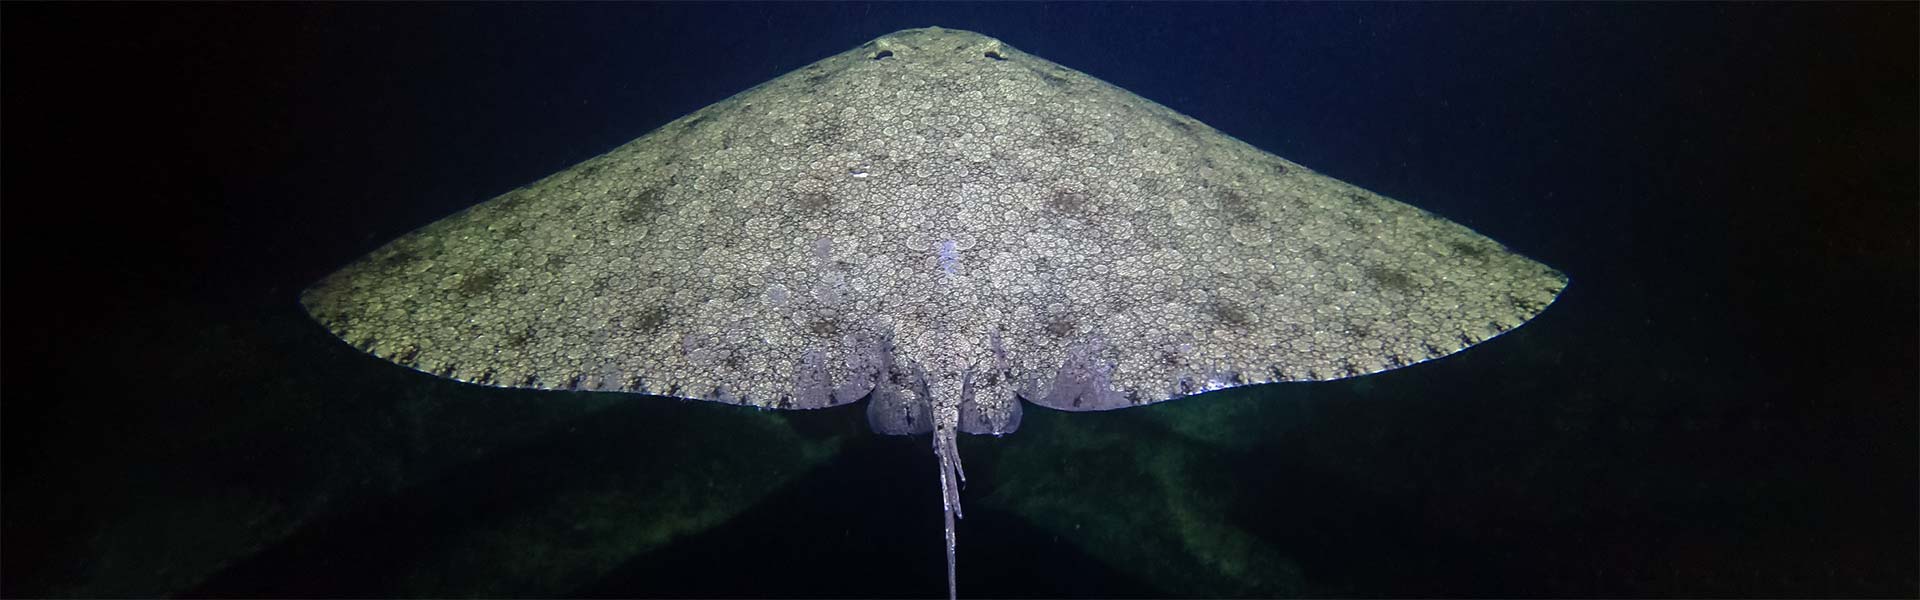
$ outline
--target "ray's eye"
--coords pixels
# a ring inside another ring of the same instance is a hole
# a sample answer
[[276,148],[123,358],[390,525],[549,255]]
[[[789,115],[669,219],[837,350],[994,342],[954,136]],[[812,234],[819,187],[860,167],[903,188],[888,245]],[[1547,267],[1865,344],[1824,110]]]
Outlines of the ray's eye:
[[1003,61],[1008,60],[1003,55],[998,52],[993,50],[989,50],[984,53],[984,57],[998,61]]
[[895,54],[889,50],[882,50],[872,55],[872,60],[876,61],[892,57]]

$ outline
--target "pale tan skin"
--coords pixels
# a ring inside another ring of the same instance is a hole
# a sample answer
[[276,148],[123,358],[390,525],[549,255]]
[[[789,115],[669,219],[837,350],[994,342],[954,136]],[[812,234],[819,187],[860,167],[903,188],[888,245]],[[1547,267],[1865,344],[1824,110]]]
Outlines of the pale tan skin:
[[933,433],[946,511],[950,594],[961,475],[955,432],[1006,434],[1018,428],[1021,399],[1061,410],[1101,410],[1141,405],[1238,385],[1332,379],[1378,372],[1451,354],[1521,325],[1549,305],[1568,282],[1563,275],[1452,222],[1280,159],[1131,93],[973,32],[932,28],[898,31],[713,104],[601,156],[410,233],[312,286],[301,299],[312,315],[346,341],[399,364],[463,381],[509,387],[622,391],[776,408],[821,408],[869,399],[869,421],[883,434]]

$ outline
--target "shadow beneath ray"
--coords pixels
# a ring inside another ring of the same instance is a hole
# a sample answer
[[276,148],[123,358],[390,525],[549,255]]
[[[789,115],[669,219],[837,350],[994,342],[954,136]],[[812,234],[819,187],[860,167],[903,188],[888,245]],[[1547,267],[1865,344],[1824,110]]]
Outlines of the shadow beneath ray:
[[[575,596],[602,598],[627,597],[745,598],[750,597],[941,597],[947,592],[936,464],[925,436],[901,437],[869,436],[853,439],[838,457],[785,487],[727,523],[633,559],[594,584],[574,591]],[[988,509],[979,499],[991,490],[991,471],[983,459],[962,494],[966,517],[958,521],[958,587],[961,597],[1039,598],[1044,597],[1158,597],[1162,593],[1092,558],[1067,541],[1040,530],[1014,514]]]
[[[191,597],[383,597],[417,595],[552,595],[593,579],[566,562],[615,564],[634,553],[635,539],[664,539],[723,521],[831,454],[833,442],[800,442],[778,417],[730,406],[637,397],[630,401],[563,424],[531,441],[457,467],[434,479],[315,518],[289,536],[225,568],[180,595]],[[580,554],[537,551],[558,548]],[[626,517],[609,519],[610,511]]]

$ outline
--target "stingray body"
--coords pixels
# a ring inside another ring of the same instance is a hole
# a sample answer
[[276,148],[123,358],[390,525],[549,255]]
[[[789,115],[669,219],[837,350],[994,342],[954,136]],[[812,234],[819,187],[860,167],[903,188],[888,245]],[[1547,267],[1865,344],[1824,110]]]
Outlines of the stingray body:
[[412,232],[313,285],[301,298],[311,315],[347,342],[384,359],[444,377],[493,386],[631,392],[781,409],[823,408],[864,401],[872,429],[883,434],[932,434],[945,506],[950,595],[961,472],[955,434],[1010,434],[1020,425],[1022,401],[1071,412],[1138,406],[1238,385],[1333,379],[1374,373],[1448,355],[1518,326],[1544,309],[1566,285],[1566,277],[1460,225],[1274,156],[1122,89],[969,31],[928,28],[895,32],[708,106],[612,151]]

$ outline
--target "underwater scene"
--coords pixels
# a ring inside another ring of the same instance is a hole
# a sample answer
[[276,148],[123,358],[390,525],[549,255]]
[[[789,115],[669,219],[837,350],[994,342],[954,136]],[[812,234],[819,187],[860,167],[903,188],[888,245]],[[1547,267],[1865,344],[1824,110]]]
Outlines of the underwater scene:
[[0,597],[1276,598],[1281,597],[1908,597],[1920,595],[1920,266],[1920,127],[1920,6],[1909,4],[624,3],[620,4],[5,4],[5,383],[0,409]]

